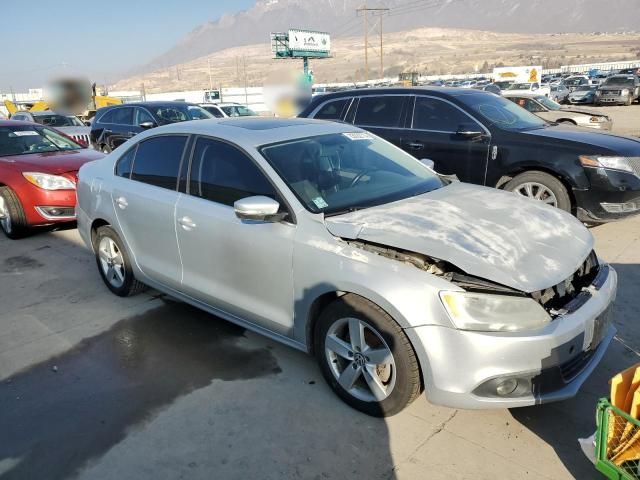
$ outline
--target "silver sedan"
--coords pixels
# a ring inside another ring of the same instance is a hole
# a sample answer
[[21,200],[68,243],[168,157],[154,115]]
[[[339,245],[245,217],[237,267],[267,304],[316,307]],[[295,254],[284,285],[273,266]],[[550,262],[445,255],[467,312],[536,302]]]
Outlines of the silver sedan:
[[77,216],[80,234],[95,254],[98,269],[107,287],[116,295],[128,296],[149,286],[231,321],[316,356],[326,381],[346,403],[368,414],[381,416],[398,413],[422,392],[434,403],[463,408],[518,407],[573,397],[602,357],[615,332],[611,322],[611,306],[616,290],[616,272],[593,253],[594,240],[588,230],[569,214],[535,200],[496,190],[453,181],[435,174],[428,161],[421,162],[382,139],[351,125],[310,120],[253,118],[188,122],[160,127],[134,137],[101,160],[86,165],[79,171]]

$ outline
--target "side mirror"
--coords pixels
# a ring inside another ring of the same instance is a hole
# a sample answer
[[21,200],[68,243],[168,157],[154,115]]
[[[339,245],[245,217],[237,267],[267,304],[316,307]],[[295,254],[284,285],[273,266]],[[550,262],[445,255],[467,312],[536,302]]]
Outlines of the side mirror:
[[267,222],[277,222],[285,219],[286,213],[277,213],[281,204],[271,198],[264,196],[252,196],[237,200],[234,204],[234,210],[237,217],[243,220],[249,220]]
[[153,128],[157,125],[155,123],[150,121],[146,121],[139,124],[140,127],[144,129],[148,129]]
[[436,171],[434,170],[435,166],[435,162],[433,160],[426,158],[422,158],[424,159],[420,159],[420,162],[428,168],[433,171]]

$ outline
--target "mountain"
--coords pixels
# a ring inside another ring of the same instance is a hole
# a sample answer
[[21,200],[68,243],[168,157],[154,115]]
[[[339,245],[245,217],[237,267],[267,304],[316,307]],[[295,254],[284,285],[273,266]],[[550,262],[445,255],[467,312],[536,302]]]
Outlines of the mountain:
[[[639,0],[522,0],[369,0],[366,6],[390,8],[383,16],[384,31],[395,32],[424,27],[460,28],[499,32],[540,33],[601,32],[617,32],[637,29],[640,24],[640,9]],[[142,73],[178,64],[231,47],[268,42],[270,32],[285,31],[290,28],[300,28],[330,32],[334,38],[361,35],[363,30],[363,20],[355,11],[364,4],[364,0],[258,0],[252,8],[232,15],[225,15],[215,21],[210,21],[197,27],[170,50],[137,69],[133,73]]]
[[[553,34],[534,34],[488,32],[477,30],[426,27],[384,34],[384,74],[380,72],[379,56],[372,48],[369,57],[369,78],[396,78],[402,71],[414,71],[429,75],[441,75],[477,72],[487,73],[495,66],[533,64],[540,63],[549,68],[557,68],[562,65],[617,61],[634,61],[640,57],[640,33],[609,34],[579,33]],[[167,68],[161,68],[122,79],[112,86],[112,90],[136,90],[144,88],[147,93],[198,90],[211,86],[220,87],[261,86],[286,79],[288,75],[299,75],[302,65],[300,60],[273,60],[268,41],[257,44],[228,48]],[[316,83],[346,82],[363,81],[365,76],[362,35],[336,38],[331,42],[332,58],[310,61]]]

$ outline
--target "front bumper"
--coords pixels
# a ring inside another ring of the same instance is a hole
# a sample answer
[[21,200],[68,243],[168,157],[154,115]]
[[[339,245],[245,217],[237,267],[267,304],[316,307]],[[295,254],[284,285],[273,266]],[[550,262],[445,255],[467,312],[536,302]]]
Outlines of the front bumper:
[[612,104],[616,105],[621,104],[625,104],[629,101],[630,95],[601,95],[595,97],[595,103],[606,104]]
[[75,190],[61,190],[47,191],[34,187],[29,191],[28,198],[24,199],[21,198],[28,224],[32,226],[47,225],[58,223],[62,223],[75,221],[76,194]]
[[[421,358],[426,395],[430,402],[455,408],[476,409],[521,407],[566,399],[573,396],[599,363],[615,333],[615,328],[608,322],[617,287],[617,274],[611,267],[603,265],[601,275],[607,275],[599,289],[592,285],[589,289],[591,297],[576,311],[558,317],[543,329],[533,332],[508,333],[464,331],[442,326],[424,326],[410,329],[409,336],[420,343],[420,350],[426,358]],[[484,393],[494,381],[507,378],[528,378],[532,381],[527,389],[511,396]]]
[[573,193],[576,199],[577,215],[581,221],[589,223],[601,223],[623,219],[640,213],[640,177],[628,172],[617,171],[600,168],[585,168],[584,170],[591,187],[587,190],[574,190]]

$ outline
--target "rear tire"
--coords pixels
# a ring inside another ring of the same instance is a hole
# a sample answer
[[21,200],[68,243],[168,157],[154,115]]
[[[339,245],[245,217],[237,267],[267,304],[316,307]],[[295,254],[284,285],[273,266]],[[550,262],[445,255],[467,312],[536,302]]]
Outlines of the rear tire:
[[518,175],[505,185],[505,190],[519,194],[524,196],[542,201],[551,206],[570,212],[572,208],[571,199],[565,186],[559,179],[545,172],[533,171],[529,171]]
[[347,294],[327,306],[318,319],[314,331],[314,351],[324,378],[338,396],[350,406],[370,416],[383,417],[397,414],[417,398],[421,390],[421,375],[415,352],[408,338],[398,324],[382,309],[365,299],[354,294]]
[[146,289],[146,285],[136,279],[132,270],[130,259],[121,239],[115,231],[109,226],[103,226],[98,228],[94,240],[94,251],[99,272],[105,284],[110,291],[116,295],[123,297],[134,295]]
[[28,231],[28,224],[24,210],[19,199],[13,190],[8,187],[0,187],[0,218],[0,227],[6,236],[11,239],[18,239],[24,237]]

